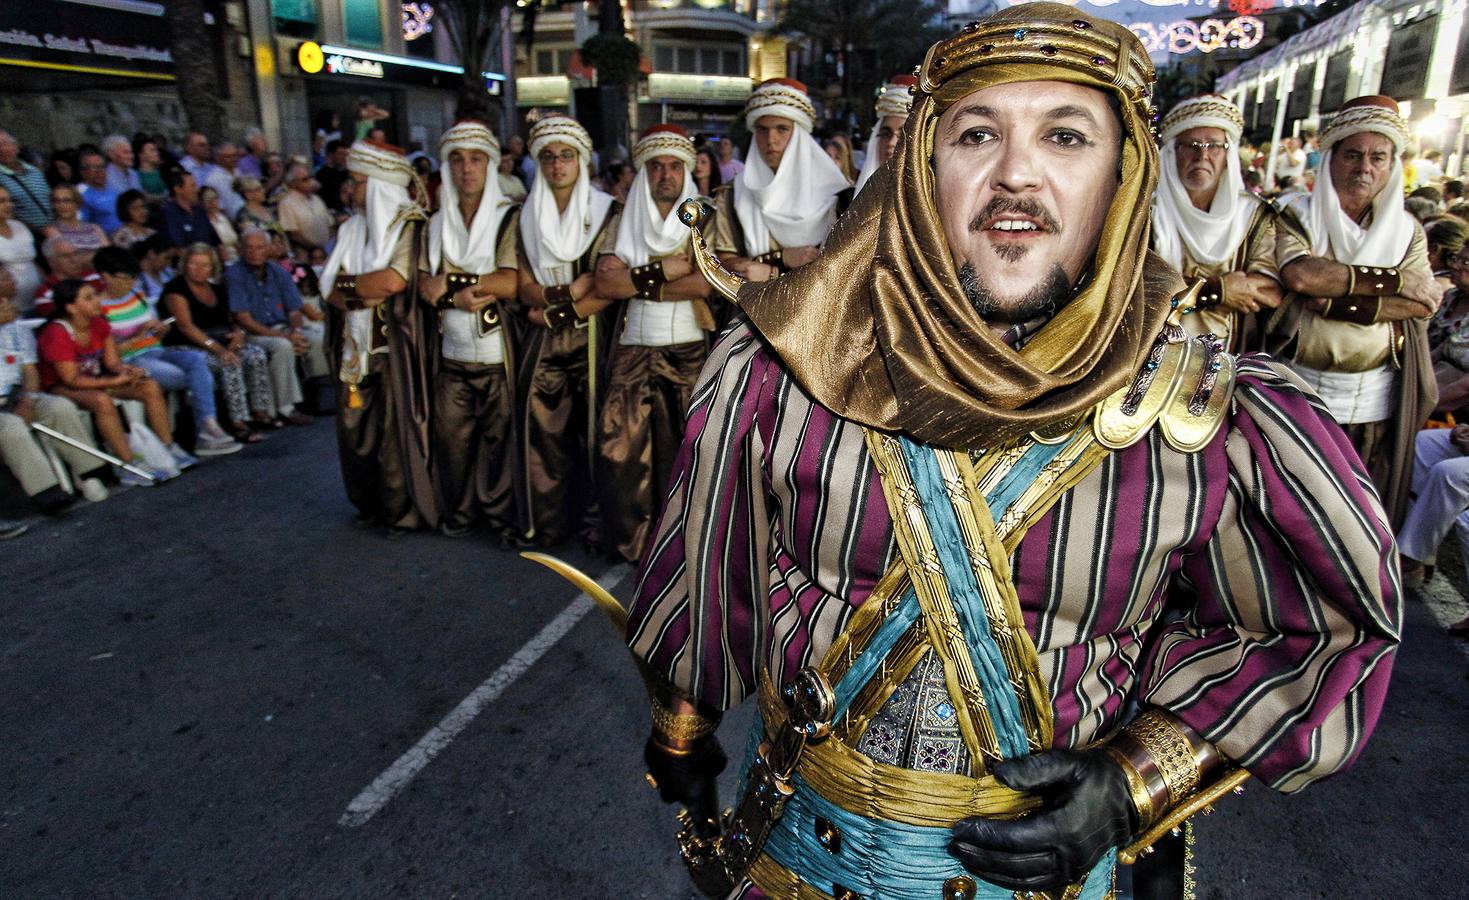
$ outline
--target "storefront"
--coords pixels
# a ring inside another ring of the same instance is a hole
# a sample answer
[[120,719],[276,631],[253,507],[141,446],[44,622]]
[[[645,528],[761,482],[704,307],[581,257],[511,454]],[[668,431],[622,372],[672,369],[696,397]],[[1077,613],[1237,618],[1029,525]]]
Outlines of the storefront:
[[[297,120],[300,128],[335,130],[348,138],[353,137],[358,104],[366,100],[391,114],[376,124],[385,131],[388,141],[404,147],[419,146],[430,151],[434,140],[450,125],[462,71],[461,67],[436,61],[305,41],[294,46],[294,76],[299,77],[304,87],[305,116]],[[504,77],[496,73],[484,73],[485,89],[490,96],[500,96]],[[288,135],[290,141],[310,138],[310,132]]]
[[1445,155],[1447,174],[1463,173],[1466,114],[1469,107],[1469,28],[1464,27],[1466,0],[1364,0],[1349,9],[1297,35],[1226,74],[1216,82],[1216,90],[1234,100],[1245,112],[1247,131],[1256,139],[1275,143],[1284,135],[1300,134],[1305,129],[1315,130],[1349,98],[1367,94],[1384,94],[1395,98],[1413,130],[1420,151],[1437,148]]
[[4,78],[4,90],[0,92],[0,123],[25,145],[47,150],[97,140],[115,131],[130,135],[139,130],[179,135],[185,124],[174,86],[174,69],[164,3],[123,0],[8,0],[0,3],[0,78]]

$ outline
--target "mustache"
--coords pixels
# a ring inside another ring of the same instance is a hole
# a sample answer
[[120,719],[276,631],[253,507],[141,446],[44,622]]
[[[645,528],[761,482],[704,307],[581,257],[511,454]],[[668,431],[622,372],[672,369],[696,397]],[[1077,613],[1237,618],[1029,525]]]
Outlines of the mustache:
[[1035,219],[1044,231],[1051,233],[1060,233],[1061,226],[1054,216],[1037,199],[1030,197],[1013,198],[997,196],[987,203],[983,209],[970,221],[969,229],[972,233],[982,231],[998,217],[1007,213],[1016,213]]

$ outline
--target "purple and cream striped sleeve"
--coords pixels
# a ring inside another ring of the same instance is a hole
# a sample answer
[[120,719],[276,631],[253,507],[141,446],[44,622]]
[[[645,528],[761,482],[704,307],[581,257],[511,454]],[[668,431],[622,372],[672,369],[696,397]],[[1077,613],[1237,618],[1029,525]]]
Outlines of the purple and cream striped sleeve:
[[755,426],[764,383],[777,366],[746,326],[728,332],[713,351],[692,397],[683,443],[674,466],[667,502],[644,561],[625,636],[631,650],[677,690],[717,710],[738,705],[757,686],[757,657],[768,639],[769,527],[760,435]]
[[1178,716],[1264,783],[1288,793],[1349,766],[1362,751],[1384,703],[1401,625],[1401,592],[1395,543],[1369,476],[1346,437],[1315,398],[1281,368],[1262,356],[1241,357],[1230,427],[1223,439],[1228,463],[1227,491],[1215,531],[1201,550],[1184,557],[1179,576],[1197,595],[1191,614],[1163,629],[1142,680],[1145,700]]

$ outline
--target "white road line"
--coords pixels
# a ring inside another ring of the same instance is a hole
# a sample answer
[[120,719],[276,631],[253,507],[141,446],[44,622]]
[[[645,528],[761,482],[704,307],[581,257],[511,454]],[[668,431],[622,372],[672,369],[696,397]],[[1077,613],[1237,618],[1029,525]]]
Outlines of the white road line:
[[[1447,577],[1437,576],[1415,588],[1433,617],[1442,628],[1461,620],[1469,610],[1466,606],[1466,599]],[[1457,638],[1452,641],[1461,653],[1469,658],[1469,644]]]
[[[337,824],[348,827],[357,827],[366,823],[383,808],[487,707],[576,625],[595,605],[584,592],[575,599],[416,743],[350,802]],[[629,574],[630,566],[620,563],[606,571],[596,582],[609,592]]]

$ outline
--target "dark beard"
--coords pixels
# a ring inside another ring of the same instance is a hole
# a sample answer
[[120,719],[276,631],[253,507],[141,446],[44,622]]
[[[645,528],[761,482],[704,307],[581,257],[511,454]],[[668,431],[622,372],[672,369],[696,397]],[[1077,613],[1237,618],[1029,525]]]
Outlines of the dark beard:
[[1018,324],[1043,316],[1048,318],[1055,315],[1068,298],[1071,288],[1064,271],[1059,264],[1053,265],[1049,274],[1028,293],[1014,302],[1001,306],[987,286],[981,283],[971,263],[965,262],[958,271],[960,287],[977,312],[987,321],[1005,324]]

